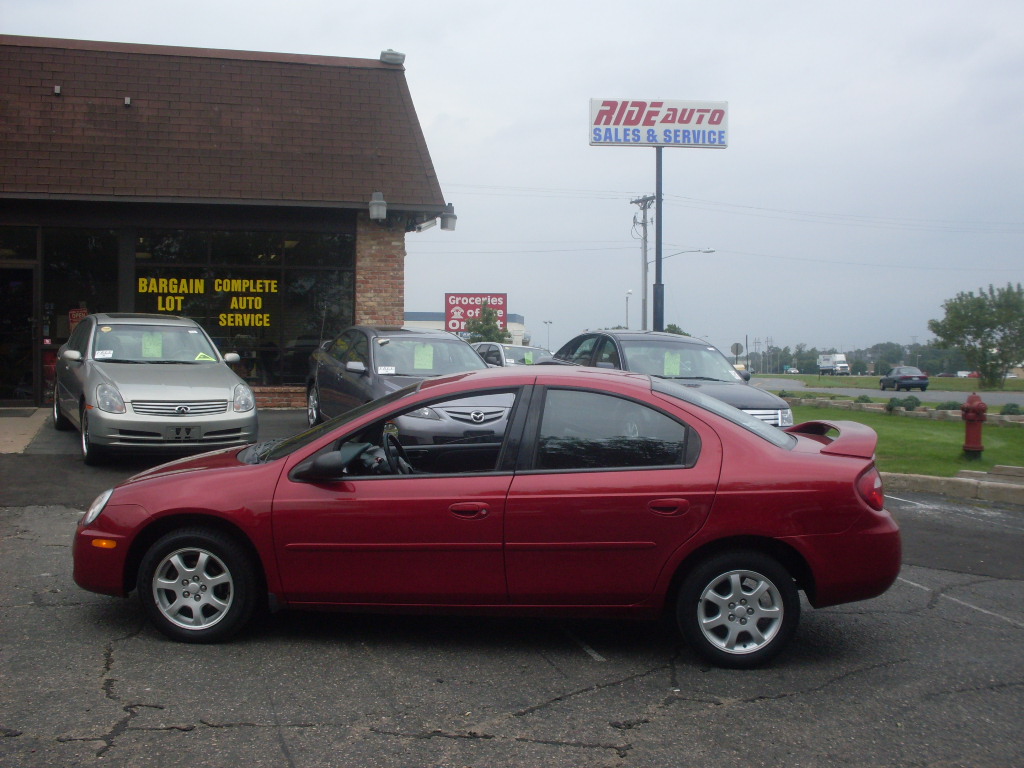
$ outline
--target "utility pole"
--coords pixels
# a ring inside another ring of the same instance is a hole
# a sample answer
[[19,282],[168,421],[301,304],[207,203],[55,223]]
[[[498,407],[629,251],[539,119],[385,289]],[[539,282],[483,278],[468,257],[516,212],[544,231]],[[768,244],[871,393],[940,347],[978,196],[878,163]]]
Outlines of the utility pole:
[[[651,195],[632,200],[631,204],[639,205],[642,215],[641,223],[642,235],[641,241],[642,271],[642,295],[641,318],[641,330],[647,330],[648,302],[648,260],[647,256],[648,250],[648,210],[655,200],[655,196]],[[634,227],[637,223],[637,218],[634,214]]]

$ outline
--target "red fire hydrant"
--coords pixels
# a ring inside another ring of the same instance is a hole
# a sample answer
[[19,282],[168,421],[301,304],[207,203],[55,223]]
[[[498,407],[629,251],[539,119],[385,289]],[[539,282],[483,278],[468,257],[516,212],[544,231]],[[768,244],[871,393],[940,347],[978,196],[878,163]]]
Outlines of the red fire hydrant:
[[965,422],[965,440],[963,448],[966,458],[971,459],[979,459],[984,449],[982,443],[982,425],[986,418],[987,405],[981,399],[977,393],[972,393],[961,407],[962,418]]

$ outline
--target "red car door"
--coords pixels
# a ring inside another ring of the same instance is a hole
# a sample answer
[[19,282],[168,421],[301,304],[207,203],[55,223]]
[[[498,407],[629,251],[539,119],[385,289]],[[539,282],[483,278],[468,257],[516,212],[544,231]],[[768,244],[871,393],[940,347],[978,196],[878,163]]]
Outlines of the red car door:
[[721,463],[721,446],[711,430],[698,431],[647,405],[599,393],[552,389],[547,392],[532,469],[517,474],[511,485],[505,516],[506,568],[511,603],[527,605],[631,605],[649,598],[665,565],[675,551],[704,524],[715,496]]
[[474,475],[366,477],[329,483],[305,483],[283,478],[275,496],[273,519],[275,546],[286,599],[292,603],[426,605],[507,604],[502,552],[502,534],[506,497],[512,474],[500,475]]

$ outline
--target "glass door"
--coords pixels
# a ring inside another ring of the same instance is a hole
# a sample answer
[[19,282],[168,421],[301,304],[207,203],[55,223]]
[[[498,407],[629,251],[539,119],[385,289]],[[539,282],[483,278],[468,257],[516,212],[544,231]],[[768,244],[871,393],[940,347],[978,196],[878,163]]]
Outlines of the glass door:
[[31,405],[35,400],[35,367],[33,363],[33,284],[34,272],[33,268],[0,267],[0,406]]

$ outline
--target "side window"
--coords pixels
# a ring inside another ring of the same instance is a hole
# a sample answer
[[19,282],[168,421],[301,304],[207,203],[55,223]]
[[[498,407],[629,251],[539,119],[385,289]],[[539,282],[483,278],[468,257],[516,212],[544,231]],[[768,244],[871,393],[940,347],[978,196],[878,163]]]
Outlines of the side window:
[[86,354],[89,334],[89,330],[94,326],[91,320],[87,320],[79,323],[71,335],[68,341],[68,349],[77,351],[84,355]]
[[[401,452],[411,471],[403,474],[461,474],[496,471],[517,392],[505,390],[467,397],[451,398],[397,413],[351,437],[346,443],[371,446],[347,470],[348,475],[397,474],[389,469],[388,452],[396,453],[393,445],[385,445],[388,440],[399,443]],[[345,450],[343,443],[338,449]]]
[[362,362],[365,366],[369,367],[369,354],[367,337],[363,334],[357,331],[352,331],[344,335],[349,338],[349,348],[344,362]]
[[695,460],[699,445],[696,433],[691,429],[660,412],[638,402],[600,393],[555,389],[547,391],[538,439],[535,468],[545,470],[606,469],[678,466],[691,466]]
[[595,361],[596,366],[609,368],[620,369],[621,365],[618,352],[614,341],[608,337],[604,337],[601,342]]
[[330,356],[343,363],[346,358],[350,344],[350,340],[347,334],[337,338],[331,345],[328,350]]
[[595,336],[591,336],[585,338],[571,354],[568,359],[572,362],[582,365],[588,365],[598,338]]

